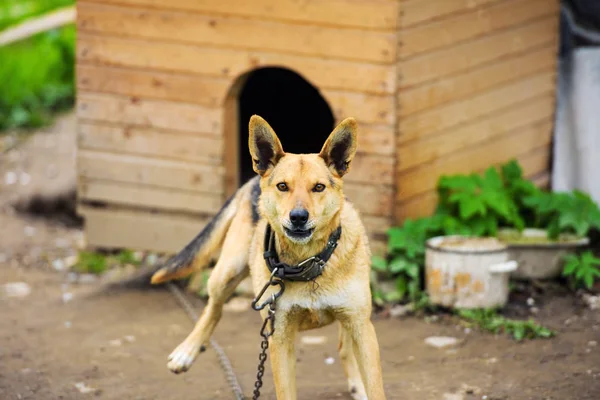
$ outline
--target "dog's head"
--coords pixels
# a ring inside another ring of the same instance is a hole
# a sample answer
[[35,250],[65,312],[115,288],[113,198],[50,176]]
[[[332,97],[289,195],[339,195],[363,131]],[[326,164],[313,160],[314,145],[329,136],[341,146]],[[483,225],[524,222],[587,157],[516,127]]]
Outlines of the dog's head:
[[276,232],[296,244],[307,244],[313,236],[332,232],[339,223],[339,216],[344,200],[341,177],[348,172],[352,160],[356,152],[357,142],[356,138],[357,124],[353,118],[347,118],[336,127],[324,144],[319,154],[297,154],[285,153],[277,136],[269,124],[259,116],[253,115],[249,122],[249,147],[253,162],[253,168],[261,177],[261,197],[259,206],[261,213]]

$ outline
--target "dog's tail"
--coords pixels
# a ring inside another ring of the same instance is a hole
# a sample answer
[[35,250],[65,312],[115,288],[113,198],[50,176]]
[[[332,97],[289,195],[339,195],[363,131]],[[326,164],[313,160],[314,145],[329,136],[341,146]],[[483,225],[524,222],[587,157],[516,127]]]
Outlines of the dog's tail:
[[233,218],[244,201],[248,197],[243,195],[247,189],[248,183],[241,188],[229,199],[226,202],[214,218],[206,225],[202,231],[177,254],[170,259],[159,269],[151,276],[151,284],[157,284],[185,277],[197,270],[201,269],[207,266],[211,260],[217,254],[221,247]]

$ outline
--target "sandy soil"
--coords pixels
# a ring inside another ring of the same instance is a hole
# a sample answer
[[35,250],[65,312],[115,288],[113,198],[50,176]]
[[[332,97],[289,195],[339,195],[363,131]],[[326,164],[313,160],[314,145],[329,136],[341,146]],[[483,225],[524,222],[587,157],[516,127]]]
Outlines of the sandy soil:
[[[166,369],[166,357],[191,328],[192,324],[170,293],[164,289],[107,291],[98,283],[80,284],[68,283],[68,272],[56,270],[53,260],[74,254],[82,233],[65,219],[45,219],[16,212],[11,205],[39,195],[69,192],[73,183],[72,162],[73,116],[66,116],[48,133],[42,133],[0,157],[0,286],[10,282],[27,282],[32,292],[24,297],[7,297],[0,289],[0,399],[231,399],[231,395],[212,349],[201,355],[187,374],[173,375]],[[526,399],[537,400],[600,399],[600,312],[587,309],[574,295],[566,291],[551,290],[534,294],[539,311],[536,320],[560,332],[556,338],[518,343],[506,337],[466,330],[451,319],[442,316],[438,321],[414,317],[396,318],[374,317],[382,352],[385,385],[389,399],[421,400]],[[299,399],[349,399],[337,353],[337,328],[332,326],[305,334],[325,338],[321,344],[298,344],[298,377]],[[254,379],[259,346],[259,318],[254,311],[226,312],[214,336],[230,357],[246,394],[250,394]],[[460,340],[457,346],[441,349],[429,346],[423,341],[430,336],[451,336]],[[6,184],[6,172],[22,171],[30,175],[21,182]],[[523,298],[516,296],[511,307],[515,313],[529,313]],[[269,366],[262,398],[274,399]],[[198,310],[203,302],[197,299]]]

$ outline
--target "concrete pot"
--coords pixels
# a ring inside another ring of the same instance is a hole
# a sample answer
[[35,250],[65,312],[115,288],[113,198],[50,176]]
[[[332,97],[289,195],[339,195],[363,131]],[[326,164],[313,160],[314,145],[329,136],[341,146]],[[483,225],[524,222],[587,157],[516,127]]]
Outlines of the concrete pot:
[[507,245],[494,238],[473,238],[461,236],[442,236],[429,239],[426,243],[426,289],[432,303],[448,307],[461,308],[484,308],[501,307],[505,305],[508,299],[509,289],[509,274],[517,268],[517,263],[509,260]]
[[[517,231],[509,229],[505,229],[499,230],[498,237],[508,245],[509,258],[518,261],[518,268],[510,274],[512,278],[523,280],[540,279],[554,279],[561,275],[564,265],[563,257],[568,254],[576,253],[579,249],[589,244],[589,238],[579,238],[572,235],[561,235],[557,241],[547,241],[547,231],[540,229],[527,228],[519,235]],[[507,236],[520,236],[521,241],[511,241]]]

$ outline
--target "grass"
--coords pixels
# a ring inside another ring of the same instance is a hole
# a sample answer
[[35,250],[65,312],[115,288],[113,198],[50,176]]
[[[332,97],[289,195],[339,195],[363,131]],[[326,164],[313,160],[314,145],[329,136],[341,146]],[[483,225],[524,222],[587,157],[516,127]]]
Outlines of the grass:
[[114,265],[127,265],[125,264],[139,265],[141,261],[137,260],[132,250],[122,250],[118,253],[113,255],[108,255],[100,253],[94,252],[83,251],[79,253],[78,261],[74,268],[77,272],[97,274],[101,274]]
[[538,324],[531,319],[527,320],[514,320],[506,318],[498,314],[496,310],[484,309],[477,309],[471,310],[463,309],[457,311],[457,315],[472,325],[478,326],[480,329],[491,332],[495,334],[504,333],[511,335],[515,340],[520,341],[525,339],[548,338],[554,336],[555,332]]
[[[35,128],[49,123],[55,113],[73,107],[75,98],[74,68],[76,27],[71,25],[39,34],[30,38],[0,48],[0,111],[0,131],[15,128]],[[73,0],[39,0],[35,1],[3,0],[0,6],[0,30],[24,19],[65,5],[74,4]]]

